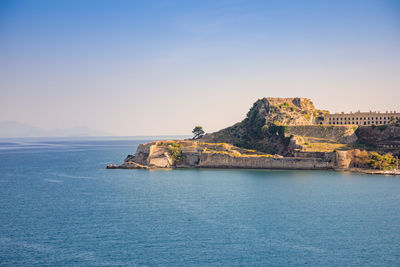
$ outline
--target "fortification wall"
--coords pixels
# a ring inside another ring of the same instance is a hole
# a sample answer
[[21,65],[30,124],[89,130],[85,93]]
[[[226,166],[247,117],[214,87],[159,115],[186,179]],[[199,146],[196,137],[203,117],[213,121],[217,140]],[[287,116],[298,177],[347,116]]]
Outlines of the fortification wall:
[[325,161],[329,161],[330,163],[333,159],[334,155],[335,152],[308,152],[300,151],[296,151],[293,153],[294,157],[301,158],[320,158],[324,160]]
[[202,153],[200,156],[200,161],[197,167],[210,168],[241,168],[264,169],[332,169],[333,167],[330,163],[322,159],[314,158],[292,158],[288,157],[282,158],[256,157],[233,157],[228,155],[220,154]]
[[328,153],[318,152],[297,152],[296,157],[282,157],[250,155],[235,155],[226,151],[218,152],[204,152],[199,148],[195,146],[187,147],[182,148],[180,158],[176,161],[170,156],[166,147],[155,142],[139,145],[134,156],[128,156],[119,168],[167,168],[171,167],[192,168],[237,168],[260,169],[323,169],[346,168],[349,166],[351,160],[348,156],[346,151],[341,151]]
[[353,126],[340,126],[318,125],[314,125],[312,126],[287,126],[287,130],[285,132],[285,136],[288,137],[292,135],[295,136],[304,136],[308,138],[309,141],[313,138],[320,142],[323,140],[328,142],[348,144],[353,143],[357,141],[357,136],[355,133],[356,128]]
[[400,141],[400,126],[391,125],[391,126],[384,127],[386,126],[376,127],[360,127],[358,131],[358,135],[361,142],[374,145],[379,144],[377,143],[381,142]]
[[349,167],[352,159],[349,154],[349,151],[338,151],[333,153],[334,157],[332,158],[334,159],[333,163],[336,169],[337,168],[342,168],[344,169]]

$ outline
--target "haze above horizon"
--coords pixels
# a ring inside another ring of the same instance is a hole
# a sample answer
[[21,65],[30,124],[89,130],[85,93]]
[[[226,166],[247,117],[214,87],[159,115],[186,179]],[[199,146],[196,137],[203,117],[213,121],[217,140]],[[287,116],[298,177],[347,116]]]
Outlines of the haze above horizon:
[[84,126],[114,135],[128,136],[139,135],[166,135],[189,134],[195,125],[202,125],[207,132],[215,131],[242,120],[253,103],[261,97],[306,97],[311,99],[316,107],[334,112],[400,110],[400,2],[395,0],[337,1],[252,1],[248,0],[196,1],[79,1],[75,0],[45,1],[6,1],[0,1],[0,121],[16,121],[46,129]]

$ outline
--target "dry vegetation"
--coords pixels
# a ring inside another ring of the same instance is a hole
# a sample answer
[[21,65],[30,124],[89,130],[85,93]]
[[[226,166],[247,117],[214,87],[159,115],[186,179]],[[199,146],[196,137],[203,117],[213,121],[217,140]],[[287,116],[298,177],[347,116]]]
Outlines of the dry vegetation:
[[219,154],[232,156],[233,157],[281,157],[277,155],[273,155],[257,151],[253,149],[248,149],[237,147],[233,145],[226,143],[208,143],[204,142],[184,141],[158,141],[157,145],[165,147],[168,149],[168,153],[175,159],[179,159],[182,149],[188,148],[197,149],[203,153]]
[[202,152],[205,153],[217,154],[221,154],[228,155],[234,157],[277,157],[279,156],[264,153],[251,149],[240,148],[227,143],[206,143],[202,142],[204,143],[199,143],[199,147],[203,148]]
[[303,147],[303,151],[310,152],[332,152],[336,150],[344,150],[352,148],[350,147],[346,144],[325,143],[307,143],[307,142],[301,147]]

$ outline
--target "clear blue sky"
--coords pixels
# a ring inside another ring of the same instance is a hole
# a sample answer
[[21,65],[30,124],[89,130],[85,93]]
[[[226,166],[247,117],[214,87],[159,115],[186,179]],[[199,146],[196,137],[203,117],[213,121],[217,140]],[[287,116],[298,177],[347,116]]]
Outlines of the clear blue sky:
[[14,120],[45,128],[85,126],[119,135],[189,134],[194,125],[203,125],[206,131],[218,130],[242,119],[254,101],[264,96],[289,97],[310,97],[318,108],[339,111],[400,110],[400,1],[370,0],[301,1],[267,0],[259,1],[231,0],[137,1],[67,0],[35,1],[1,0],[0,8],[0,120]]

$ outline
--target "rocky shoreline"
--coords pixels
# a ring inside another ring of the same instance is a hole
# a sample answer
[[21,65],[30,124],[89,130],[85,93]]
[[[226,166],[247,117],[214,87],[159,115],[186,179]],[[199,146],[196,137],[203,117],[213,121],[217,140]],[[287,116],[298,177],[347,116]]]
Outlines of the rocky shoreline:
[[308,153],[301,154],[297,153],[295,157],[284,157],[277,155],[272,155],[253,150],[241,148],[225,143],[208,143],[190,140],[169,140],[167,141],[156,141],[139,145],[134,155],[128,155],[121,165],[110,164],[105,168],[110,169],[140,169],[181,168],[214,168],[245,169],[275,169],[298,170],[326,170],[363,173],[368,174],[400,175],[400,172],[374,170],[362,168],[354,168],[350,167],[351,160],[348,159],[346,151],[340,151],[315,155]]

